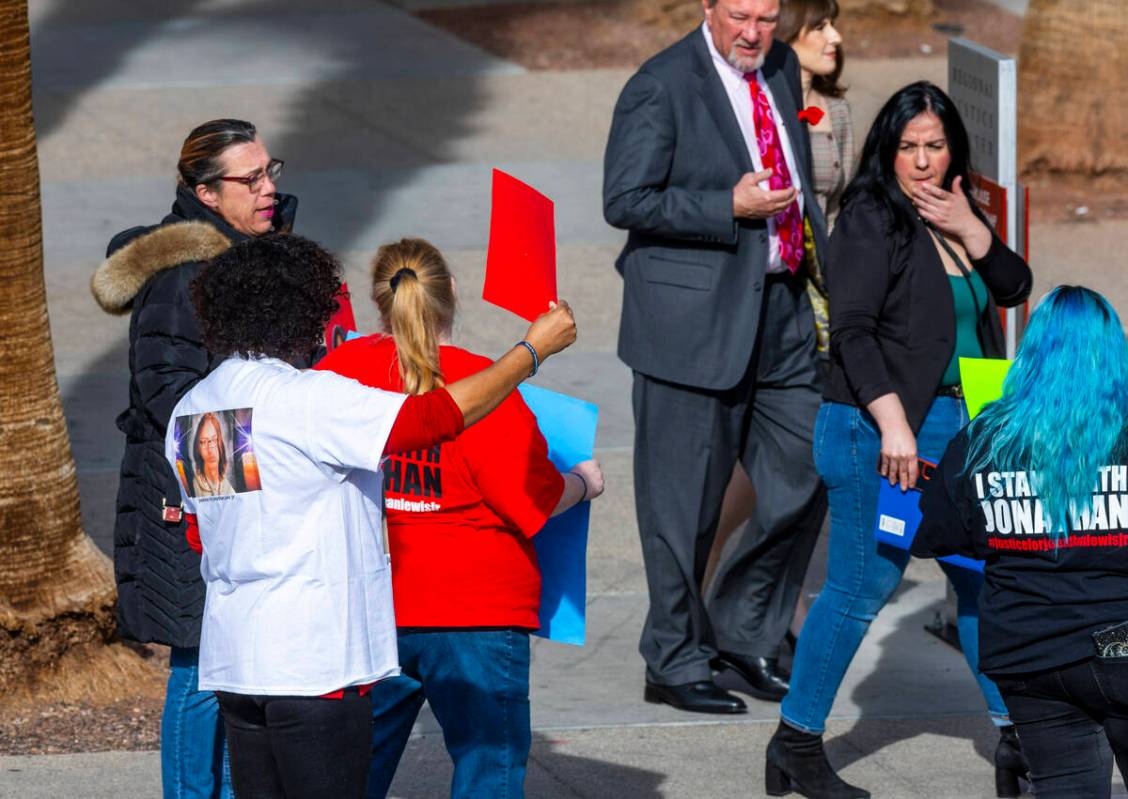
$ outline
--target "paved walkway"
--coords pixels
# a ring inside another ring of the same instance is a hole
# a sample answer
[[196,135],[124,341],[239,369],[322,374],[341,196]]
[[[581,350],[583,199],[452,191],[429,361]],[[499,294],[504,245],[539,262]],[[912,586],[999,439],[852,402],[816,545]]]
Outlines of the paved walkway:
[[[366,262],[380,242],[407,234],[428,237],[448,253],[462,296],[459,342],[480,352],[501,353],[524,329],[523,322],[479,300],[488,228],[490,169],[498,166],[537,186],[556,202],[561,294],[576,305],[580,343],[551,363],[538,382],[601,404],[598,455],[607,468],[609,491],[594,507],[589,572],[589,644],[581,649],[539,643],[534,647],[533,702],[536,737],[528,787],[535,797],[698,797],[754,795],[762,788],[762,751],[777,719],[777,706],[752,700],[748,716],[724,724],[641,702],[643,668],[634,648],[645,609],[645,587],[633,510],[629,373],[614,356],[621,285],[610,265],[624,237],[603,222],[600,211],[601,159],[611,108],[629,70],[528,73],[374,0],[183,0],[175,5],[151,0],[41,0],[33,4],[33,57],[43,190],[47,279],[56,361],[78,466],[86,530],[108,551],[121,438],[112,421],[125,402],[127,320],[105,316],[93,304],[86,286],[110,236],[126,226],[157,221],[171,204],[176,153],[186,132],[201,120],[231,115],[256,121],[273,154],[287,161],[283,187],[302,198],[297,228],[343,255],[363,330],[374,329],[375,313],[367,301]],[[961,655],[923,631],[943,602],[944,582],[932,564],[914,563],[900,593],[874,625],[834,706],[829,748],[848,778],[884,796],[989,797],[994,734]],[[0,759],[0,798],[156,796],[159,767],[154,752]],[[1091,283],[1128,308],[1128,278],[1102,261],[1128,227],[1097,222],[1034,232],[1033,248],[1040,289],[1064,279]],[[943,82],[942,60],[852,61],[847,78],[860,132],[892,89],[919,76]],[[433,720],[423,717],[393,789],[397,797],[442,797],[450,775]]]

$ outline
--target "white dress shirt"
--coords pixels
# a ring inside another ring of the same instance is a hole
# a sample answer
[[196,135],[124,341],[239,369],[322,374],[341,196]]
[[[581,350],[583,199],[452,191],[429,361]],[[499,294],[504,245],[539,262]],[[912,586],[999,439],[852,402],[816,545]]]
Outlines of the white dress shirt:
[[[717,50],[713,42],[708,22],[704,22],[701,29],[709,50],[714,67],[724,87],[744,139],[755,171],[763,170],[762,162],[756,138],[750,88],[742,72],[731,65]],[[786,127],[780,123],[781,117],[773,96],[761,70],[756,70],[756,77],[760,88],[768,98],[776,124],[777,132],[788,168],[793,186],[797,189],[800,214],[804,211],[804,197],[802,183]],[[769,238],[768,274],[786,271],[788,267],[782,262],[779,239],[774,218],[769,218],[767,222]],[[758,185],[765,190],[770,190],[769,182],[765,180]]]

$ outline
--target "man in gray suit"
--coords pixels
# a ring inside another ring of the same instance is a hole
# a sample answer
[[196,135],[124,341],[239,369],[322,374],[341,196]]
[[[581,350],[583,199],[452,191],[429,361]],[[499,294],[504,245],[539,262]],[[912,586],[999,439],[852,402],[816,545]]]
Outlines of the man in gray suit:
[[[639,647],[647,665],[645,699],[688,710],[719,713],[744,712],[744,702],[713,683],[711,666],[728,666],[744,676],[754,696],[780,701],[788,686],[776,663],[825,511],[825,497],[811,458],[812,430],[819,402],[814,320],[805,290],[806,260],[826,247],[826,225],[812,192],[808,133],[797,117],[802,105],[800,74],[795,53],[772,36],[779,14],[779,0],[704,0],[705,24],[646,63],[627,83],[617,103],[605,157],[604,214],[609,223],[630,233],[616,265],[625,281],[618,355],[634,372],[636,506],[651,602]],[[751,526],[718,571],[708,609],[701,585],[726,485],[738,460],[749,473],[757,493],[757,510]]]

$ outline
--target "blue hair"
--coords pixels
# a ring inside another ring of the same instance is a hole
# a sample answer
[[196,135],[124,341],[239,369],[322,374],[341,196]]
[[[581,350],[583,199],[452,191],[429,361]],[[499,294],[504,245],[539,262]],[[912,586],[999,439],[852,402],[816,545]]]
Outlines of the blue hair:
[[1049,292],[1032,314],[1022,343],[1005,381],[1001,398],[987,405],[969,427],[970,444],[965,464],[966,473],[987,469],[1027,471],[1038,494],[1053,536],[1068,535],[1071,507],[1079,510],[1089,504],[1102,466],[1113,463],[1123,454],[1123,440],[1128,412],[1128,343],[1116,311],[1102,295],[1086,287],[1062,285]]

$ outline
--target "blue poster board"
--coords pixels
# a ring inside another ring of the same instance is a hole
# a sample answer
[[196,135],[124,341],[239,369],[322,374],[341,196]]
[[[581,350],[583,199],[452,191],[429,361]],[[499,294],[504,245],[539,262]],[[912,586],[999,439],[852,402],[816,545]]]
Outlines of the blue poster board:
[[[586,553],[590,514],[590,502],[582,502],[564,513],[552,518],[534,538],[542,580],[540,604],[540,628],[535,635],[559,642],[582,646],[585,640],[586,624]],[[559,470],[567,471],[577,464],[593,457],[598,411],[597,405],[535,386],[522,385],[519,389],[524,400],[537,418],[538,425],[548,444],[549,457]]]

